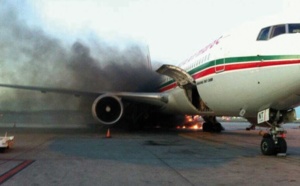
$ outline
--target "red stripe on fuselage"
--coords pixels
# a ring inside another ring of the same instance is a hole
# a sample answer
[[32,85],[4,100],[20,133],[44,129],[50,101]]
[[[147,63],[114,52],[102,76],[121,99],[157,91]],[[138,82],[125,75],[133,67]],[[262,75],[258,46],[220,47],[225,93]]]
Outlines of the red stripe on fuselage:
[[166,91],[177,87],[177,83],[175,82],[173,83],[168,85],[160,89],[160,92],[165,92]]
[[[224,64],[225,68],[224,67],[224,71],[233,71],[238,70],[255,68],[262,67],[279,66],[283,65],[287,65],[300,64],[300,59],[295,59],[297,60],[289,60],[269,61],[257,61],[249,63],[245,62],[241,63],[228,64]],[[217,66],[213,66],[198,72],[192,75],[192,77],[196,80],[212,74],[216,73],[215,67],[220,67],[220,65]],[[176,82],[173,83],[164,87],[160,89],[160,92],[163,92],[177,87],[177,86]]]

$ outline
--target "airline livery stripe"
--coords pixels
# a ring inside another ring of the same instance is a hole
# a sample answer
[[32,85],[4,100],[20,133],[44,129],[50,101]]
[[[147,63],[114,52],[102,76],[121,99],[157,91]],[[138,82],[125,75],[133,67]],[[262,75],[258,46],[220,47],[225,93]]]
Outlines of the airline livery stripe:
[[176,82],[172,81],[174,82],[170,84],[161,88],[160,87],[160,92],[164,92],[171,89],[175,88],[177,86]]
[[[218,64],[223,63],[225,59],[225,63],[227,64],[248,63],[262,63],[263,59],[264,61],[264,62],[273,60],[271,61],[281,60],[285,59],[286,61],[291,60],[298,60],[300,56],[298,55],[278,55],[274,56],[251,56],[237,57],[225,58],[210,61],[189,71],[188,73],[191,74],[200,73],[198,72],[202,71],[211,67],[215,68],[215,65]],[[174,83],[174,80],[171,80],[161,85],[161,87],[169,86],[169,85]]]
[[[296,59],[298,60],[293,60],[285,61],[287,60],[277,61],[258,62],[247,63],[229,64],[224,64],[224,70],[227,71],[239,70],[246,69],[261,67],[277,66],[282,65],[300,64],[300,59]],[[220,67],[220,65],[218,65],[197,73],[193,75],[194,79],[196,79],[196,80],[202,77],[215,73],[215,69],[216,67]]]
[[[300,64],[300,59],[291,59],[279,60],[275,60],[270,57],[268,59],[271,61],[253,61],[243,62],[227,63],[221,64],[215,65],[215,61],[208,62],[208,63],[202,66],[196,68],[189,71],[189,74],[192,74],[193,78],[196,80],[212,74],[215,74],[217,69],[224,69],[224,71],[231,71],[238,70],[255,68],[262,67],[278,66],[285,65]],[[163,92],[171,89],[176,87],[177,86],[175,81],[173,80],[166,83],[161,86],[160,91]]]

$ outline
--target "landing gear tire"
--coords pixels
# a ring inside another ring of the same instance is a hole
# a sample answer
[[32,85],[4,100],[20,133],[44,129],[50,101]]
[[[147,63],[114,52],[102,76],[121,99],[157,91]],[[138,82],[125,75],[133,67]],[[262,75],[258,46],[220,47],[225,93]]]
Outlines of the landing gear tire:
[[210,123],[204,122],[202,127],[204,132],[211,132],[212,130],[212,125],[211,127]]
[[219,123],[215,123],[213,126],[213,132],[219,133],[223,130],[224,130],[223,126],[218,122]]
[[287,144],[285,139],[283,138],[278,138],[278,140],[277,138],[278,142],[276,146],[276,149],[277,153],[284,153],[284,155],[287,151]]
[[263,138],[261,142],[261,150],[262,154],[267,155],[275,155],[275,151],[276,152],[274,140],[271,138]]
[[277,140],[277,144],[275,144],[275,142],[271,136],[270,135],[263,138],[261,144],[261,152],[265,155],[271,155],[282,154],[286,154],[287,150],[287,144],[285,139],[283,138],[278,138]]
[[212,124],[214,123],[210,123],[204,122],[202,128],[203,126],[203,131],[206,132],[212,132],[219,133],[223,130],[224,130],[223,126],[219,123],[216,123]]

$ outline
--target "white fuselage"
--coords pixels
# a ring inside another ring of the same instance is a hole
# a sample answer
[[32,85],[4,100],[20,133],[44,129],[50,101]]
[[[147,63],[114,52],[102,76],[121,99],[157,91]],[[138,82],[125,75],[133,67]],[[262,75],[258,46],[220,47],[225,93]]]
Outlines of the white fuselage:
[[[224,35],[182,63],[180,67],[189,73],[195,80],[198,92],[201,98],[204,102],[212,111],[209,115],[219,115],[252,117],[256,117],[257,113],[262,110],[268,108],[273,108],[279,110],[287,110],[300,105],[300,33],[289,34],[289,33],[279,35],[268,40],[256,40],[261,28],[242,32],[238,31],[229,35]],[[173,88],[167,89],[161,89],[161,91],[174,92],[179,95],[183,89],[175,86],[171,86],[172,82],[168,86]],[[190,114],[201,114],[201,110],[196,113]]]

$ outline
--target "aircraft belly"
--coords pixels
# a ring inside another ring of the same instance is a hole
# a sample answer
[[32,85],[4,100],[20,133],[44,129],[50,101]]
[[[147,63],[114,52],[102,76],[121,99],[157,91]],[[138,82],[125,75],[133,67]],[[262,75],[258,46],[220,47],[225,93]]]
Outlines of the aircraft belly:
[[[300,105],[300,65],[288,65],[290,66],[285,66],[262,68],[258,68],[247,70],[231,71],[219,73],[203,78],[197,79],[197,87],[201,97],[210,109],[214,110],[216,115],[239,116],[241,109],[247,110],[244,116],[255,117],[258,111],[271,107],[278,109],[288,109],[292,107]],[[210,79],[213,78],[210,82],[198,84],[198,82],[203,81],[203,79]]]

